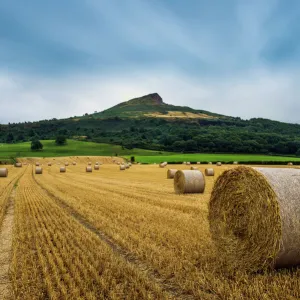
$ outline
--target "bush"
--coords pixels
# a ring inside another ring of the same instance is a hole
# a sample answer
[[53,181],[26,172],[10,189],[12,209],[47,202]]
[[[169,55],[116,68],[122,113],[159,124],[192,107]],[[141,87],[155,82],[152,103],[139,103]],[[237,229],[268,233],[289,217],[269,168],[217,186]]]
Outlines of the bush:
[[61,135],[60,135],[58,136],[57,136],[55,141],[56,145],[61,145],[59,146],[64,145],[65,145],[67,141],[65,136]]
[[36,140],[32,140],[31,145],[31,150],[34,151],[42,150],[43,149],[43,145],[39,140],[35,139]]

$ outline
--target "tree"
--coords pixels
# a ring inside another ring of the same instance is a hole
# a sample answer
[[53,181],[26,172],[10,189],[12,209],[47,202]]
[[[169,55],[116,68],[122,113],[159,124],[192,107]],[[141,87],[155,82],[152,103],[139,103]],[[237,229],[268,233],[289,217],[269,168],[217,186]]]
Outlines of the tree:
[[12,133],[8,133],[7,137],[6,138],[6,143],[12,143],[14,141],[14,137]]
[[43,144],[37,139],[33,140],[32,139],[31,146],[31,150],[34,151],[42,150],[43,148]]
[[66,137],[62,135],[58,135],[60,136],[57,136],[55,141],[56,145],[60,145],[59,146],[67,144],[66,143]]
[[131,160],[130,158],[132,164],[133,163],[135,162],[135,156],[131,156]]

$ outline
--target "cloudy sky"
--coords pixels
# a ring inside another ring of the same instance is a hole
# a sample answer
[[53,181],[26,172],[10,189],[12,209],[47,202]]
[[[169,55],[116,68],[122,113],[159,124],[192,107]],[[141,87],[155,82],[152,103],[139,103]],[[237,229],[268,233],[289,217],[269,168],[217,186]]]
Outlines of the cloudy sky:
[[0,123],[14,122],[66,117],[103,110],[118,103],[136,97],[155,92],[159,93],[166,103],[189,106],[218,113],[245,118],[262,117],[300,124],[300,1],[294,0],[145,0],[0,0]]

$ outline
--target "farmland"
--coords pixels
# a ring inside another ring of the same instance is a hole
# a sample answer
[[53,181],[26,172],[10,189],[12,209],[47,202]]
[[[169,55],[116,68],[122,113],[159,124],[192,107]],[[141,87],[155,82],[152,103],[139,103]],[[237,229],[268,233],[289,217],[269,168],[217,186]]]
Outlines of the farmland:
[[[32,165],[15,168],[9,166],[9,177],[0,179],[0,220],[2,224],[0,232],[5,230],[7,226],[5,215],[8,206],[13,209],[13,229],[9,277],[6,276],[6,285],[0,286],[0,294],[7,295],[10,290],[13,299],[262,299],[295,299],[300,298],[299,269],[286,269],[256,274],[227,274],[223,269],[211,239],[207,220],[208,210],[207,206],[214,181],[225,169],[233,167],[229,165],[215,168],[216,176],[206,178],[205,194],[175,195],[173,187],[173,181],[166,179],[167,168],[160,168],[156,165],[135,165],[128,170],[120,172],[118,167],[106,160],[97,172],[85,173],[86,162],[90,160],[94,162],[102,158],[78,158],[76,166],[69,165],[66,173],[59,173],[58,163],[72,162],[71,158],[55,158],[51,167],[46,166],[47,160],[42,159],[44,171],[42,175],[34,174]],[[171,168],[186,169],[185,165],[178,165]],[[199,165],[200,169],[204,171],[205,165]],[[4,261],[0,259],[0,270]],[[31,163],[35,160],[22,160]]]

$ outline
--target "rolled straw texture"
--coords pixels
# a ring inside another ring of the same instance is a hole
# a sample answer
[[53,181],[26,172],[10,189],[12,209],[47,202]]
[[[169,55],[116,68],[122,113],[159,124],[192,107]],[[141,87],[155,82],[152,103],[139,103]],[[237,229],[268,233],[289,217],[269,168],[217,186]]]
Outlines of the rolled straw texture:
[[42,167],[36,167],[35,170],[35,174],[42,174],[43,172],[43,171]]
[[62,173],[66,172],[66,167],[60,167],[60,172]]
[[96,164],[94,167],[94,170],[99,170],[100,169],[99,165]]
[[214,169],[212,168],[206,168],[205,171],[205,175],[208,176],[214,176]]
[[179,170],[175,173],[174,180],[174,187],[175,193],[179,194],[190,193],[203,193],[205,189],[205,178],[202,172],[197,170],[196,171],[192,170]]
[[272,168],[253,168],[241,166],[234,169],[225,171],[217,180],[213,189],[209,205],[209,220],[212,237],[228,270],[258,271],[273,267],[288,267],[300,264],[300,207],[299,203],[300,185],[300,170],[296,169]]
[[6,168],[0,168],[0,177],[7,177],[8,175],[8,169]]
[[173,179],[175,175],[175,174],[177,171],[177,169],[168,169],[167,174],[167,179]]
[[86,172],[92,172],[92,167],[91,166],[87,166],[86,168]]

